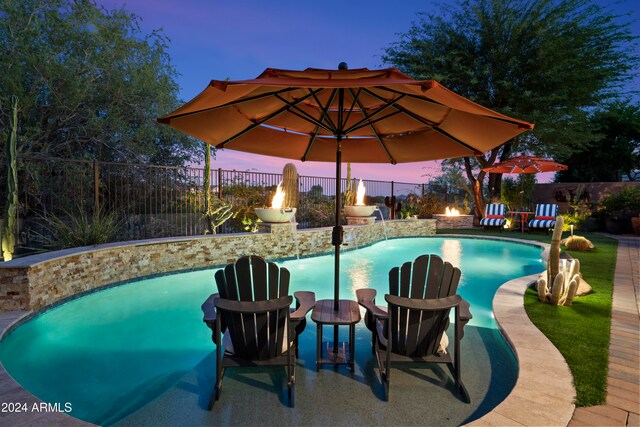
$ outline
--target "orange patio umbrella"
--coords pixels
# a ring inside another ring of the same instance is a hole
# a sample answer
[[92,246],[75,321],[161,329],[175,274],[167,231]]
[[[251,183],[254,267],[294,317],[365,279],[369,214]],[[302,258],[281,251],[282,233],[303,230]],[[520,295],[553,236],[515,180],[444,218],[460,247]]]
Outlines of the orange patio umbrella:
[[564,170],[568,169],[567,165],[561,164],[549,159],[545,159],[527,155],[520,155],[515,157],[507,159],[505,161],[497,163],[489,167],[483,169],[483,171],[493,173],[522,174],[531,174]]
[[[569,169],[567,165],[561,164],[549,159],[545,159],[538,157],[530,156],[525,154],[507,159],[503,161],[482,169],[483,171],[492,173],[521,174],[534,174],[544,172],[551,172]],[[523,201],[524,183],[523,181],[520,199],[520,204],[522,207]]]
[[334,308],[338,311],[340,250],[343,234],[341,223],[341,161],[356,163],[404,163],[479,155],[532,128],[530,123],[509,117],[477,104],[449,90],[433,80],[415,80],[395,69],[370,70],[365,68],[349,70],[343,62],[338,70],[308,69],[301,71],[274,69],[268,68],[254,80],[230,81],[214,80],[197,96],[175,111],[159,119],[159,123],[169,125],[220,149],[229,149],[291,159],[330,162],[336,163],[336,207],[332,243],[335,247]]

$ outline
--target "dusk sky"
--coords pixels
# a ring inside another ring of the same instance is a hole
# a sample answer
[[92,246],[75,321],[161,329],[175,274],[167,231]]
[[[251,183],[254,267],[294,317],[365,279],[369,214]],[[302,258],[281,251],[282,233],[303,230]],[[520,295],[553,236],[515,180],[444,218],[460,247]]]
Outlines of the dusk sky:
[[[266,1],[236,0],[230,1],[206,0],[96,0],[108,9],[124,7],[142,18],[141,26],[145,34],[161,27],[170,40],[169,51],[173,63],[180,74],[178,81],[181,99],[187,102],[205,88],[212,79],[242,80],[256,77],[266,68],[303,69],[308,67],[334,69],[344,60],[351,68],[384,68],[381,58],[384,49],[399,39],[398,34],[408,31],[412,22],[418,20],[417,13],[434,7],[438,2],[431,0],[378,1],[374,0],[342,0],[304,1],[278,0]],[[396,165],[352,164],[352,175],[359,178],[405,182],[424,182],[439,174],[439,165],[433,161]],[[214,168],[279,172],[289,160],[249,154],[230,150],[217,151]],[[332,164],[315,162],[295,162],[300,175],[335,176],[335,168]],[[622,0],[614,4],[606,0],[598,0],[618,14],[630,12],[636,21],[640,18],[640,6],[636,0]],[[538,181],[543,182],[553,178],[552,174],[538,174]],[[640,76],[633,84],[634,91],[640,89]],[[640,25],[636,22],[633,28],[636,35],[640,35]]]

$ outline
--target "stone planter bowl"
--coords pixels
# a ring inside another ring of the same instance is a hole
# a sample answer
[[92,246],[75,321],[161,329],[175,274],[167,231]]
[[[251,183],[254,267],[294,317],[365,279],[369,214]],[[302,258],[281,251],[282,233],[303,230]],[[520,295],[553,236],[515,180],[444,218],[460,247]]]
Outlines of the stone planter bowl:
[[355,205],[351,206],[344,206],[346,216],[351,217],[367,217],[372,215],[376,208],[376,206],[366,206]]
[[256,208],[255,211],[256,214],[259,219],[266,223],[285,223],[290,222],[294,216],[296,212],[296,208],[286,209],[262,208]]

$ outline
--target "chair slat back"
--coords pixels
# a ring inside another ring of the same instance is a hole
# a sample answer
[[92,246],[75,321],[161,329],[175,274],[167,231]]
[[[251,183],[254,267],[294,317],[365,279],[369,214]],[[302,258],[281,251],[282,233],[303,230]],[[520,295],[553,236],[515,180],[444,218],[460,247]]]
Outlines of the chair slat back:
[[[461,274],[459,269],[444,261],[438,255],[422,255],[412,262],[405,263],[400,267],[391,268],[389,275],[390,294],[407,298],[434,299],[450,296],[456,293]],[[425,312],[414,309],[408,309],[390,304],[388,308],[390,316],[391,330],[390,344],[392,352],[404,355],[418,357],[433,354],[437,351],[440,340],[449,323],[449,309],[438,311]]]
[[485,217],[490,216],[488,215],[499,216],[505,216],[506,214],[506,205],[504,204],[487,204],[485,210]]
[[558,204],[537,204],[536,207],[535,217],[537,218],[542,217],[553,218],[554,220],[557,215],[558,209]]
[[[247,256],[240,258],[234,263],[215,273],[215,278],[219,293],[221,298],[239,301],[251,302],[275,299],[288,295],[289,290],[290,272],[285,268],[279,268],[275,263],[267,262],[260,256]],[[262,313],[242,313],[222,312],[222,329],[228,328],[235,355],[250,360],[266,360],[282,354],[284,335],[289,307]]]

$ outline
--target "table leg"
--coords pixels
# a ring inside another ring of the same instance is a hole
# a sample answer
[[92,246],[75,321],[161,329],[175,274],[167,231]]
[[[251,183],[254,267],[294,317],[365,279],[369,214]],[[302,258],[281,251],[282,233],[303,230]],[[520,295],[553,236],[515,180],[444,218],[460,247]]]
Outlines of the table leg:
[[334,360],[334,369],[337,369],[338,365],[338,357],[339,347],[338,334],[339,332],[338,325],[334,325],[334,340],[333,344]]
[[322,354],[322,325],[318,323],[317,326],[317,343],[316,366],[316,370],[318,373],[320,367]]
[[354,363],[355,355],[355,326],[356,325],[353,324],[349,325],[349,354],[350,352],[349,358],[352,375],[355,371],[355,367]]

